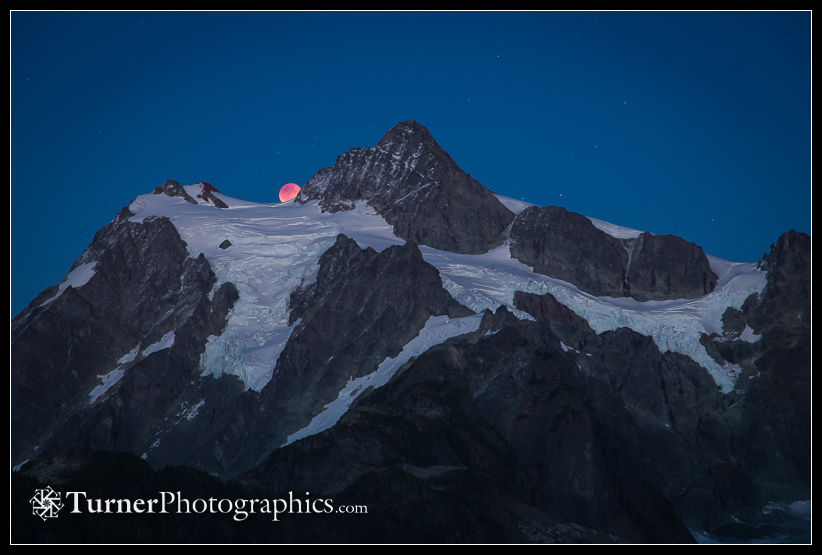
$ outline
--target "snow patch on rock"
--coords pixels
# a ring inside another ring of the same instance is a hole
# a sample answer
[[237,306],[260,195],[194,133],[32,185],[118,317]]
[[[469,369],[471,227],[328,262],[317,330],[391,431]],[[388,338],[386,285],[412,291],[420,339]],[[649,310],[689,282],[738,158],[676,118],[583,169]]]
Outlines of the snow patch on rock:
[[160,340],[144,348],[140,353],[144,357],[161,350],[169,348],[174,344],[175,334],[174,329],[164,334]]
[[379,388],[389,381],[400,367],[414,357],[418,356],[433,346],[442,343],[452,337],[473,332],[478,329],[483,316],[480,313],[465,317],[452,319],[446,316],[431,316],[417,336],[407,343],[395,358],[387,357],[375,371],[365,376],[350,379],[346,385],[339,393],[337,399],[326,405],[323,411],[314,417],[308,425],[288,436],[284,445],[320,432],[333,426],[347,411],[356,398],[369,388]]
[[68,273],[59,286],[58,292],[52,297],[44,302],[39,306],[43,307],[51,303],[61,296],[68,287],[79,288],[86,284],[95,275],[96,261],[91,261],[79,265],[75,269]]
[[588,218],[595,227],[615,238],[620,239],[634,239],[643,233],[642,231],[614,224],[590,217]]
[[97,377],[101,382],[100,384],[93,388],[89,394],[89,404],[93,404],[112,387],[121,380],[125,373],[125,369],[121,366],[119,366],[110,372],[104,375],[98,375]]

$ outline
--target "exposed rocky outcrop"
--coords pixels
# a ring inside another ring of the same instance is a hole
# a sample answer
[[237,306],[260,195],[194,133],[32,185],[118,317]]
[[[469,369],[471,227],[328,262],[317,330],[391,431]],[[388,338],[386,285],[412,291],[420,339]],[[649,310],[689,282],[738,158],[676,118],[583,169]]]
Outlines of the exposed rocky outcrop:
[[760,267],[767,271],[767,284],[762,294],[752,294],[739,309],[730,307],[722,316],[723,333],[701,338],[707,350],[718,362],[736,364],[743,368],[735,389],[729,396],[731,404],[725,415],[731,432],[733,455],[756,483],[763,497],[773,501],[790,502],[810,497],[810,390],[811,376],[810,353],[811,344],[810,321],[810,236],[791,231],[782,235],[760,262]]
[[690,526],[701,529],[711,528],[730,521],[730,513],[739,518],[755,518],[762,499],[743,468],[732,461],[729,425],[723,415],[727,404],[710,375],[690,358],[671,352],[662,353],[651,338],[623,327],[597,335],[583,319],[559,303],[550,294],[540,295],[516,292],[515,306],[534,316],[539,324],[551,330],[563,343],[563,349],[572,356],[581,372],[619,398],[622,405],[639,422],[653,430],[654,450],[645,456],[650,464],[645,477],[657,486]]
[[676,236],[670,235],[656,235],[646,232],[639,236],[633,249],[630,266],[627,270],[627,281],[630,287],[630,296],[640,301],[700,297],[710,293],[717,285],[718,277],[713,271],[701,247]]
[[465,316],[473,313],[459,304],[443,289],[439,275],[435,268],[424,261],[417,246],[412,243],[391,247],[379,253],[371,249],[361,249],[354,240],[340,234],[334,243],[320,258],[318,271],[311,282],[296,290],[291,297],[291,321],[295,327],[276,363],[271,381],[259,392],[248,390],[234,376],[202,377],[189,384],[176,402],[175,412],[154,429],[159,444],[148,449],[148,460],[154,465],[187,464],[223,476],[231,477],[249,468],[286,441],[288,435],[303,427],[338,395],[349,379],[371,373],[387,357],[395,357],[433,315]]
[[353,531],[355,539],[446,542],[450,541],[691,541],[691,536],[656,483],[660,471],[645,463],[671,434],[642,425],[607,384],[580,372],[573,357],[561,348],[559,339],[541,322],[519,321],[502,308],[494,315],[487,313],[480,331],[447,341],[408,363],[391,382],[361,399],[334,428],[284,447],[242,478],[243,483],[331,492],[336,498],[357,499],[376,510],[378,527]]
[[185,245],[168,218],[147,218],[141,223],[130,222],[121,215],[101,230],[71,269],[93,272],[87,282],[77,287],[69,286],[56,296],[52,287],[12,320],[12,424],[14,431],[12,458],[20,460],[50,446],[89,446],[102,449],[123,449],[138,453],[152,427],[160,421],[189,380],[198,374],[198,362],[207,336],[221,332],[227,313],[238,296],[233,284],[224,283],[208,299],[216,279],[204,257],[190,258]]
[[624,401],[627,409],[639,418],[670,430],[682,441],[656,453],[666,453],[657,464],[666,470],[664,492],[690,526],[708,529],[721,525],[730,513],[737,518],[755,520],[762,505],[768,501],[790,502],[810,497],[810,237],[792,231],[781,236],[761,263],[769,278],[762,295],[754,294],[739,309],[729,308],[723,316],[723,336],[703,337],[703,345],[720,364],[734,363],[744,368],[735,390],[724,397],[704,370],[686,357],[672,353],[660,353],[651,339],[622,328],[596,336],[584,321],[548,295],[516,294],[515,305],[535,317],[559,337],[567,348],[576,351],[580,369],[595,379],[608,382]]
[[157,187],[153,190],[153,194],[164,194],[171,197],[181,197],[190,203],[197,204],[197,201],[188,194],[180,183],[175,180],[168,180],[162,185]]
[[208,182],[198,182],[195,186],[199,185],[201,188],[201,192],[196,196],[201,199],[202,199],[207,203],[219,208],[228,208],[229,206],[221,199],[213,193],[221,193],[218,189]]
[[738,338],[743,332],[747,324],[745,313],[743,311],[733,307],[728,307],[722,316],[723,332],[725,336],[734,339]]
[[659,236],[644,232],[636,238],[618,239],[599,229],[586,217],[557,206],[538,207],[532,206],[518,214],[510,229],[510,250],[513,257],[530,266],[537,272],[570,282],[582,290],[598,296],[630,296],[640,301],[699,297],[711,292],[716,286],[718,279],[701,248],[697,245],[672,235]]
[[459,317],[474,313],[459,304],[444,290],[437,270],[423,259],[418,247],[412,243],[390,247],[379,253],[371,249],[361,249],[354,240],[339,234],[334,245],[321,256],[319,269],[314,282],[295,291],[291,297],[291,322],[299,321],[277,362],[273,378],[263,391],[264,402],[268,408],[282,414],[277,430],[293,432],[304,425],[329,402],[333,400],[348,380],[374,372],[384,358],[397,356],[405,344],[415,337],[431,315]]
[[762,337],[754,345],[756,351],[753,364],[756,371],[736,387],[741,390],[741,399],[729,412],[733,434],[735,454],[770,500],[787,502],[810,498],[811,408],[811,319],[810,289],[811,285],[811,239],[807,234],[791,231],[782,235],[761,262],[768,273],[768,281],[760,300],[753,298],[746,305],[746,324]]
[[460,168],[437,143],[425,127],[413,121],[400,122],[386,134],[375,148],[356,148],[338,157],[334,166],[321,170],[304,185],[296,200],[302,203],[317,199],[324,210],[332,212],[353,208],[352,201],[365,200],[393,226],[395,234],[407,240],[444,250],[462,253],[480,253],[502,244],[507,227],[514,216],[493,194]]
[[513,257],[530,266],[537,272],[570,282],[585,291],[600,296],[623,296],[625,271],[628,261],[628,254],[619,241],[594,226],[588,218],[558,206],[538,207],[534,206],[526,209],[517,216],[510,230],[511,245],[510,250]]
[[[185,191],[184,187],[180,183],[175,180],[168,180],[162,185],[157,187],[153,190],[153,194],[164,194],[171,197],[180,197],[193,204],[198,204],[198,201]],[[205,203],[220,208],[229,208],[228,204],[213,193],[221,193],[218,189],[208,182],[198,182],[193,186],[199,187],[200,191],[196,196]]]

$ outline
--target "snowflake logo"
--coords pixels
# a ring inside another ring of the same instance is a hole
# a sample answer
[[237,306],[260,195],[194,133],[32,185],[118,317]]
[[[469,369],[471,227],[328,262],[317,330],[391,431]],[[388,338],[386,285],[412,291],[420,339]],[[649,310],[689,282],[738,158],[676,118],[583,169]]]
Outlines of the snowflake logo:
[[32,514],[38,516],[44,521],[50,518],[56,518],[63,505],[61,501],[61,494],[53,490],[50,485],[43,489],[36,489],[35,494],[30,500],[33,509]]

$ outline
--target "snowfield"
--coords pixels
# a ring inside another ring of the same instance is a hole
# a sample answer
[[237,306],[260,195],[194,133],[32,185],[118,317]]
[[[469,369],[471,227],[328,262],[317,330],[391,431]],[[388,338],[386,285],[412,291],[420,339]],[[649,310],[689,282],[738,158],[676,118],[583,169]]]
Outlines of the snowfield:
[[[259,391],[270,381],[275,365],[294,326],[288,326],[288,300],[292,291],[304,281],[312,281],[320,255],[332,245],[340,232],[356,240],[359,245],[381,251],[391,245],[404,243],[382,217],[363,202],[356,202],[354,210],[323,214],[315,201],[301,205],[295,202],[265,204],[243,201],[218,194],[230,207],[222,210],[206,203],[190,204],[181,198],[150,194],[140,196],[129,205],[135,222],[151,216],[166,216],[174,223],[193,258],[203,253],[217,276],[219,284],[228,281],[235,283],[241,296],[230,313],[225,330],[219,337],[210,337],[201,363],[204,375],[232,374],[242,379],[247,388]],[[765,287],[765,274],[752,263],[734,263],[709,256],[710,265],[720,278],[715,291],[701,298],[640,302],[630,298],[595,297],[569,283],[539,274],[511,257],[507,243],[481,255],[457,254],[421,246],[423,257],[439,270],[444,286],[456,300],[477,312],[504,306],[522,318],[531,318],[513,307],[514,292],[549,293],[589,322],[597,333],[623,326],[653,338],[661,350],[685,354],[704,367],[724,393],[732,390],[740,369],[734,365],[720,365],[711,358],[699,340],[701,334],[722,333],[721,316],[728,307],[740,308],[747,297]],[[326,422],[339,419],[335,407],[350,405],[352,392],[367,383],[349,383],[336,400],[307,427],[316,430],[322,429]],[[593,219],[594,225],[618,238],[634,238],[641,232]],[[498,196],[503,203],[520,212],[528,203]],[[425,334],[428,339],[414,345],[432,345],[426,330],[405,347],[415,349],[412,344]],[[186,190],[194,199],[199,192],[197,186],[187,186]],[[226,250],[217,247],[226,238],[232,243]],[[373,375],[358,379],[384,382]],[[434,337],[441,342],[451,336],[447,333]],[[756,340],[751,331],[744,338]],[[289,437],[291,442],[302,430]]]

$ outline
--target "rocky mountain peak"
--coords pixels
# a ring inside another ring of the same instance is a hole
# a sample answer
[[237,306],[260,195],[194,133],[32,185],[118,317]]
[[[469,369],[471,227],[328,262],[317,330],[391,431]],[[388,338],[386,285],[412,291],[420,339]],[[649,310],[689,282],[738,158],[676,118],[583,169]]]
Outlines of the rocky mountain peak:
[[219,208],[228,208],[228,204],[222,199],[215,195],[215,193],[221,193],[217,188],[210,183],[203,181],[197,182],[193,186],[188,187],[189,191],[196,190],[196,200],[177,180],[167,180],[163,185],[156,187],[151,194],[164,194],[171,197],[181,197],[188,202],[194,204],[207,204]]
[[178,196],[184,198],[188,203],[197,204],[197,201],[192,198],[178,181],[172,179],[166,181],[164,184],[157,187],[153,190],[152,194],[164,194],[171,197],[176,197]]
[[428,150],[437,150],[445,154],[445,152],[435,140],[428,129],[414,120],[400,122],[387,132],[377,145],[375,149],[395,154],[402,155],[423,149]]
[[215,193],[221,193],[218,189],[208,182],[199,182],[194,185],[200,187],[201,190],[197,197],[218,208],[228,208],[228,204],[214,194]]
[[424,126],[414,121],[405,121],[398,124],[388,131],[375,147],[355,148],[338,157],[334,166],[322,169],[304,185],[297,199],[301,204],[317,199],[323,211],[332,212],[353,209],[355,200],[365,201],[392,225],[397,236],[416,243],[454,252],[478,254],[500,245],[505,239],[505,230],[515,216],[492,193],[459,167]]

